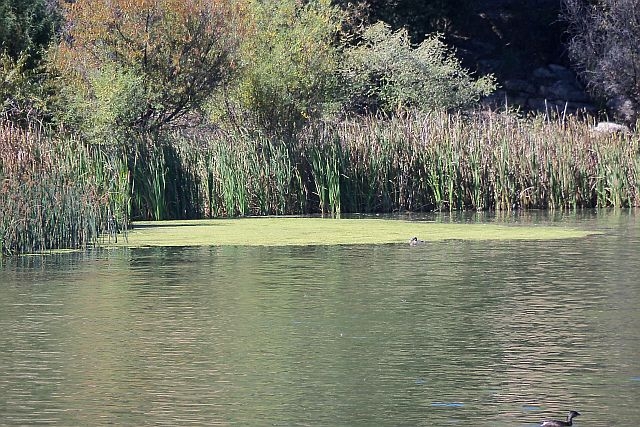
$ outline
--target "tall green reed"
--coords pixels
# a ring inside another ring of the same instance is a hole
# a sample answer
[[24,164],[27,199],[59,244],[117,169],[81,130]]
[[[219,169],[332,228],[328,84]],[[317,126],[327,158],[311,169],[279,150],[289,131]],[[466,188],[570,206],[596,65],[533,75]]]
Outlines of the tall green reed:
[[[478,114],[469,116],[440,114],[420,115],[406,114],[383,119],[370,117],[329,125],[325,123],[310,129],[302,137],[304,143],[299,151],[304,157],[308,147],[314,147],[310,157],[320,165],[319,159],[338,159],[343,212],[355,212],[446,209],[507,210],[518,208],[543,208],[560,209],[603,206],[637,206],[640,202],[638,195],[638,135],[600,135],[592,132],[587,124],[574,118],[548,122],[539,118],[518,119],[510,115]],[[316,173],[313,177],[324,187],[332,171],[326,166],[324,175]],[[333,147],[340,147],[342,155],[335,155]]]
[[293,139],[285,141],[246,131],[227,134],[220,132],[194,136],[207,155],[201,182],[205,183],[210,216],[320,213],[335,216],[341,213],[446,210],[572,209],[590,207],[639,205],[638,135],[600,135],[592,132],[588,124],[575,118],[552,121],[540,117],[518,118],[511,115],[489,114],[456,115],[446,114],[406,114],[389,117],[362,117],[334,122],[327,121],[312,123]]
[[274,214],[279,215],[304,212],[309,188],[304,185],[308,181],[303,178],[304,168],[299,162],[301,158],[292,152],[290,145],[279,139],[242,131],[231,134],[216,132],[199,136],[205,153],[208,211],[211,216],[264,215]]
[[192,218],[249,215],[326,214],[440,210],[576,209],[581,207],[640,206],[640,139],[638,135],[603,135],[591,132],[589,125],[575,118],[551,121],[538,117],[523,119],[501,114],[403,114],[388,117],[366,117],[311,123],[294,138],[286,140],[246,130],[225,131],[209,129],[175,132],[149,140],[142,138],[108,144],[86,144],[73,137],[57,137],[41,128],[20,129],[6,123],[0,124],[0,244],[5,254],[62,247],[81,247],[94,244],[104,235],[112,235],[119,223],[126,224],[130,218]]
[[125,228],[128,221],[128,179],[126,160],[122,154],[111,147],[88,146],[71,137],[54,137],[50,131],[41,127],[19,128],[8,122],[0,122],[0,237],[3,255],[66,248],[83,248],[98,243],[101,239],[115,237],[119,228]]

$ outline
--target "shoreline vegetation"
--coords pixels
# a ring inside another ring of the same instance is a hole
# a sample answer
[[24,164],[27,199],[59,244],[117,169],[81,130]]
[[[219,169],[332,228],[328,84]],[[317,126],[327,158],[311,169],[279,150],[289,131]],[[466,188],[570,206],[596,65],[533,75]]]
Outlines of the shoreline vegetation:
[[[640,206],[640,138],[635,134],[600,134],[593,132],[588,124],[574,117],[552,120],[540,116],[523,119],[507,114],[479,113],[473,114],[407,113],[388,116],[313,122],[291,139],[268,137],[246,131],[224,132],[208,130],[164,134],[164,143],[146,147],[136,142],[116,144],[92,144],[38,127],[23,129],[4,121],[0,121],[0,252],[6,255],[69,248],[82,248],[110,242],[127,229],[131,219],[187,219],[252,216],[320,214],[333,217],[351,213],[381,213],[468,210],[566,209]],[[136,151],[124,152],[122,146],[137,146]]]
[[[399,11],[394,3],[278,0],[205,1],[199,0],[136,2],[122,0],[53,2],[42,0],[0,2],[0,19],[10,31],[0,32],[0,256],[92,247],[122,240],[133,220],[184,220],[262,216],[323,216],[335,218],[352,214],[402,214],[406,212],[548,210],[640,206],[640,140],[636,117],[612,114],[628,126],[618,133],[593,132],[592,109],[574,110],[566,89],[549,80],[549,89],[566,102],[563,110],[545,102],[544,114],[526,116],[507,105],[496,107],[498,76],[467,70],[448,43],[453,39],[436,28],[439,21],[461,39],[448,18],[453,10],[442,2],[420,6],[424,28],[412,33],[394,18]],[[615,100],[635,115],[637,86],[621,69],[608,74],[604,93],[598,95],[602,107]],[[617,24],[603,19],[602,35],[622,50]],[[586,87],[598,87],[586,67],[611,63],[596,61],[578,62]],[[636,47],[637,35],[627,32],[621,38]]]

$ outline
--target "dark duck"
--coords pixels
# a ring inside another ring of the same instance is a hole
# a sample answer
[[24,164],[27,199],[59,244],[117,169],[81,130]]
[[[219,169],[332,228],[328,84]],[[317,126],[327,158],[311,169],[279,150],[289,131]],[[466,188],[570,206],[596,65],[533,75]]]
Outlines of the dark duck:
[[576,417],[580,415],[580,413],[576,411],[570,411],[567,417],[567,421],[557,420],[552,420],[544,421],[541,425],[540,427],[558,427],[571,426],[573,425],[572,420]]
[[410,241],[410,246],[415,246],[420,245],[425,243],[425,241],[423,240],[418,239],[417,237],[413,237]]

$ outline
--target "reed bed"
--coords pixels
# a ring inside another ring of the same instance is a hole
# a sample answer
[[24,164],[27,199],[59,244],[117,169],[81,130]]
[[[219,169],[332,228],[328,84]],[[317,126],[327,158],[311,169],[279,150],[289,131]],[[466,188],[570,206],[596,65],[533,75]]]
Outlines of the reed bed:
[[574,118],[552,121],[539,117],[520,119],[510,115],[488,114],[459,115],[441,114],[404,114],[388,118],[370,117],[313,123],[293,139],[285,140],[250,131],[195,130],[164,135],[161,140],[133,140],[121,145],[87,145],[73,138],[57,138],[39,128],[23,130],[4,123],[0,124],[0,242],[3,254],[69,247],[82,247],[97,243],[101,236],[113,235],[119,222],[126,224],[129,219],[178,219],[259,215],[371,213],[448,210],[572,209],[595,207],[640,207],[640,138],[638,134],[595,134],[587,123]]
[[6,122],[0,122],[0,255],[70,248],[83,248],[97,243],[100,238],[114,238],[118,227],[126,226],[129,202],[127,162],[111,148],[85,145],[72,138],[55,138],[47,131],[39,126],[23,129]]
[[135,219],[185,219],[255,215],[279,215],[306,212],[305,204],[307,200],[303,179],[287,144],[279,140],[245,132],[225,133],[200,130],[196,132],[176,132],[165,135],[154,145],[137,142],[137,150],[129,156],[134,185],[132,191],[133,215]]
[[594,133],[588,124],[574,118],[552,121],[538,117],[525,120],[506,115],[476,115],[472,116],[433,114],[397,116],[389,119],[368,118],[332,124],[324,124],[307,129],[302,141],[304,147],[301,151],[323,159],[314,170],[315,180],[326,183],[339,174],[339,181],[333,181],[333,194],[341,194],[338,201],[329,199],[330,211],[355,212],[376,212],[446,210],[570,209],[592,207],[628,207],[640,205],[639,169],[640,141],[639,135],[605,134]]
[[552,121],[539,117],[520,119],[510,115],[478,114],[469,116],[442,114],[408,114],[385,118],[369,117],[337,122],[317,122],[308,127],[294,140],[285,141],[245,132],[198,135],[187,145],[201,147],[205,160],[197,164],[199,177],[205,216],[269,215],[321,213],[334,216],[346,213],[452,210],[571,209],[594,207],[628,207],[640,205],[640,156],[638,135],[609,134],[605,135],[594,133],[588,124],[575,118]]
[[247,215],[282,215],[307,212],[308,190],[304,173],[297,161],[299,153],[291,152],[291,147],[278,139],[245,132],[240,132],[233,134],[211,135],[206,144],[207,202],[207,209],[211,217]]

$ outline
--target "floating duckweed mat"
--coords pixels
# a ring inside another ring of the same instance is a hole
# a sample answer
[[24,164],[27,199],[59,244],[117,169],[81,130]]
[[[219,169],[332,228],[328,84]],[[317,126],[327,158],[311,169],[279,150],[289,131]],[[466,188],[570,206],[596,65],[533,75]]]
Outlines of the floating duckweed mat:
[[140,247],[155,246],[213,246],[236,245],[263,246],[316,245],[339,245],[408,243],[413,235],[424,241],[439,241],[452,239],[467,240],[535,240],[581,238],[594,233],[587,231],[562,227],[479,224],[447,224],[422,221],[391,220],[381,219],[339,219],[272,217],[178,221],[146,222],[137,222],[129,233],[126,240],[121,238],[116,246]]

